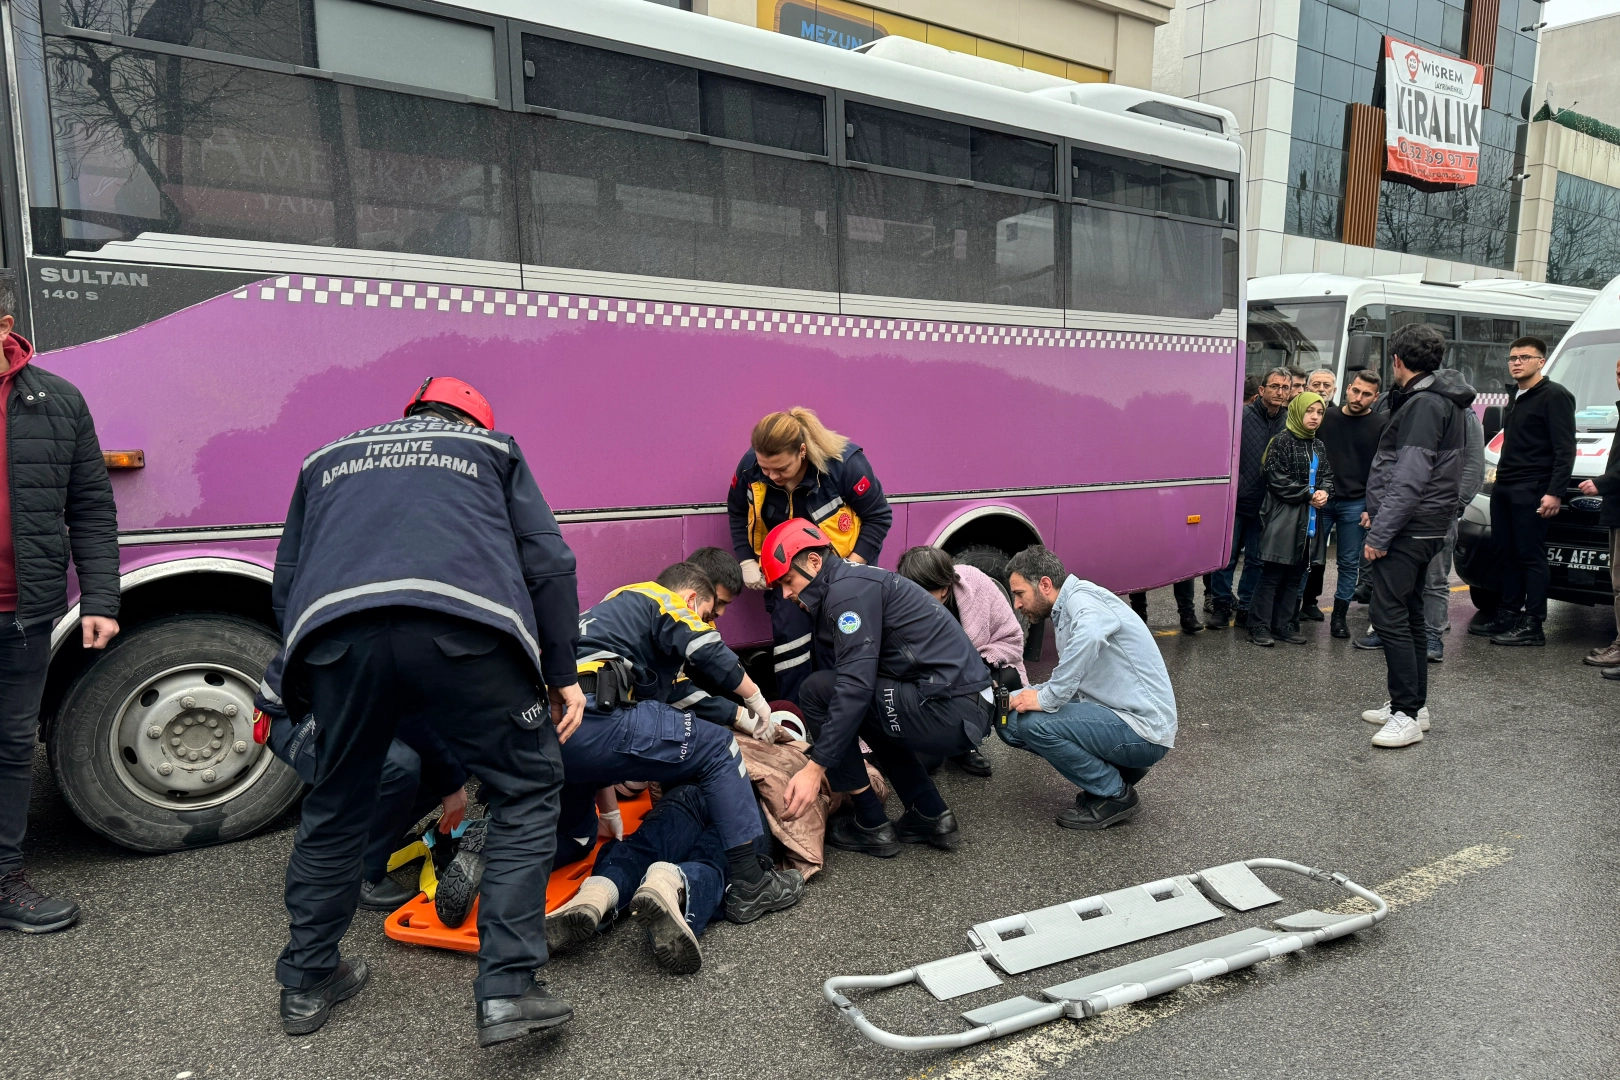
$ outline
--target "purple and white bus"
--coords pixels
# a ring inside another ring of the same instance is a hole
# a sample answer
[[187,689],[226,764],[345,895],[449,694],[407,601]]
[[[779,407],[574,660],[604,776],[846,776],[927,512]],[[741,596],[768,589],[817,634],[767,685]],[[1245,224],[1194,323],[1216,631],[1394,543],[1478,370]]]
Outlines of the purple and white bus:
[[[725,491],[752,424],[767,411],[804,404],[863,445],[895,507],[883,561],[920,542],[994,561],[1037,540],[1053,547],[1075,571],[1119,591],[1163,585],[1222,565],[1230,543],[1235,419],[1242,375],[1241,146],[1229,112],[1117,85],[1080,85],[890,38],[855,54],[637,0],[467,0],[462,7],[416,0],[14,0],[4,7],[3,251],[27,298],[21,329],[90,402],[113,471],[123,558],[123,636],[105,656],[88,656],[59,626],[44,729],[55,773],[71,805],[95,831],[136,849],[161,851],[244,836],[276,818],[298,795],[297,781],[250,738],[251,693],[276,642],[268,590],[281,520],[302,456],[340,434],[396,416],[425,375],[455,375],[477,385],[524,447],[579,559],[582,606],[707,544],[728,545]],[[739,647],[770,638],[757,596],[724,621]],[[401,522],[434,506],[400,506]]]

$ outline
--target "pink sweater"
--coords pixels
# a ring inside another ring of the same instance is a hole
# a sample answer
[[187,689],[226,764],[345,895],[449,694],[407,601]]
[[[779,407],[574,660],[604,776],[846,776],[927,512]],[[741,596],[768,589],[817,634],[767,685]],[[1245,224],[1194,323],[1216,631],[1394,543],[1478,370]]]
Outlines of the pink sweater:
[[1023,661],[1024,635],[1013,609],[996,583],[980,570],[968,565],[959,565],[955,568],[958,581],[954,591],[963,628],[979,653],[986,661],[1014,666],[1027,687],[1028,677]]

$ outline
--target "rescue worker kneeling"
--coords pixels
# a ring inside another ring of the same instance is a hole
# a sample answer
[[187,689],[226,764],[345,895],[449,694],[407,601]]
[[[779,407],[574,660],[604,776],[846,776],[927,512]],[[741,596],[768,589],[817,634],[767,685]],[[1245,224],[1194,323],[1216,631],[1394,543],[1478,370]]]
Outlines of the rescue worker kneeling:
[[[562,749],[568,781],[602,786],[624,781],[649,781],[668,786],[690,782],[700,787],[726,856],[725,915],[742,924],[793,905],[801,896],[805,881],[796,871],[776,871],[762,867],[753,843],[765,830],[733,730],[668,704],[674,695],[690,696],[691,684],[675,682],[683,667],[690,667],[727,692],[742,697],[755,722],[755,737],[774,739],[776,728],[764,697],[710,622],[715,594],[709,579],[694,565],[681,562],[666,569],[656,580],[622,587],[579,617],[578,669],[587,704],[583,724]],[[736,719],[737,706],[712,697],[721,721]]]
[[[899,853],[901,843],[926,843],[948,851],[958,841],[958,825],[916,755],[953,756],[977,747],[989,731],[994,707],[990,671],[959,623],[919,585],[892,572],[840,559],[819,527],[795,519],[775,528],[765,542],[761,564],[770,583],[781,583],[784,596],[801,604],[813,620],[818,654],[831,657],[832,669],[813,672],[801,689],[800,705],[813,738],[808,764],[790,780],[785,797],[788,820],[796,819],[814,802],[824,777],[834,790],[851,793],[856,813],[829,820],[826,841],[834,847],[889,858]],[[879,770],[890,780],[907,811],[897,824],[890,821],[880,799],[870,789],[858,741],[863,737],[872,749]]]

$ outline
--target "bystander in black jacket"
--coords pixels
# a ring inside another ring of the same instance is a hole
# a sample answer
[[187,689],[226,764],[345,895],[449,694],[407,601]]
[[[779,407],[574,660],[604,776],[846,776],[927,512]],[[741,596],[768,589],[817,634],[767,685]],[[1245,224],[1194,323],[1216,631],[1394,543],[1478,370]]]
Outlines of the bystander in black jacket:
[[1569,485],[1576,454],[1575,403],[1573,395],[1563,386],[1544,377],[1538,384],[1521,392],[1515,382],[1505,384],[1510,399],[1503,417],[1504,438],[1497,467],[1495,490],[1517,494],[1520,501],[1537,501],[1546,494],[1563,500]]
[[1343,406],[1333,406],[1326,411],[1316,437],[1323,444],[1332,463],[1335,481],[1334,499],[1353,501],[1363,499],[1380,435],[1389,418],[1387,411],[1373,409],[1359,416],[1345,413]]
[[1396,537],[1445,538],[1456,517],[1467,457],[1467,430],[1462,411],[1470,407],[1477,394],[1455,369],[1443,369],[1414,377],[1405,387],[1390,391],[1389,421],[1382,432],[1366,489],[1366,510],[1372,521],[1364,543],[1378,551],[1388,551]]
[[1280,407],[1274,414],[1270,413],[1262,397],[1257,397],[1243,408],[1238,485],[1236,508],[1239,515],[1252,516],[1260,513],[1266,490],[1262,461],[1267,445],[1273,437],[1284,429],[1287,415],[1286,407]]
[[[1612,441],[1604,473],[1592,480],[1603,499],[1603,503],[1599,513],[1598,525],[1609,528],[1620,528],[1620,428],[1618,428]],[[1620,401],[1616,401],[1616,408],[1620,411]]]

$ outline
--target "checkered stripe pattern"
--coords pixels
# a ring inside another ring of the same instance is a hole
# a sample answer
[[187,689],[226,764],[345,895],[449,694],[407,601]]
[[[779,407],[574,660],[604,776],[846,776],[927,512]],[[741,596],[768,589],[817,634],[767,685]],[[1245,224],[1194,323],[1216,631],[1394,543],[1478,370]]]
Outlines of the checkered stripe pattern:
[[236,299],[388,308],[468,315],[599,321],[632,325],[658,325],[755,334],[776,333],[833,337],[1047,347],[1118,348],[1152,351],[1227,353],[1237,346],[1233,338],[898,319],[619,299],[614,298],[330,277],[282,276],[272,285],[256,285],[232,294]]
[[1476,394],[1475,403],[1483,407],[1496,406],[1506,406],[1508,402],[1508,395],[1504,392]]

